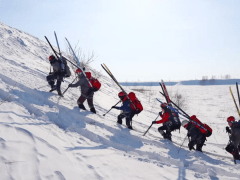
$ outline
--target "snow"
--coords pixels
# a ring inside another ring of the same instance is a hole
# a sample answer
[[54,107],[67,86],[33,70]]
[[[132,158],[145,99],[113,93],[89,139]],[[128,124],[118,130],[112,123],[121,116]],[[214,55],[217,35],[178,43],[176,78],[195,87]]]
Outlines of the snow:
[[[80,94],[78,88],[69,89],[60,101],[56,93],[48,92],[50,88],[45,79],[49,71],[48,56],[53,53],[46,43],[24,32],[0,23],[0,70],[0,170],[1,180],[15,179],[20,180],[38,180],[42,179],[53,180],[98,179],[96,180],[125,179],[137,180],[144,179],[222,179],[240,179],[239,160],[235,166],[231,157],[224,149],[228,141],[228,136],[225,130],[226,118],[231,115],[237,116],[228,85],[210,86],[187,86],[179,84],[175,86],[167,86],[170,93],[178,92],[186,97],[187,106],[184,110],[191,115],[195,114],[203,122],[208,124],[213,130],[213,134],[208,139],[203,149],[204,153],[189,151],[187,147],[186,130],[182,128],[178,131],[173,132],[173,143],[167,140],[163,140],[157,130],[160,125],[154,125],[144,137],[143,135],[160,110],[158,101],[152,100],[157,97],[164,101],[158,92],[161,87],[151,87],[155,92],[150,101],[143,93],[135,92],[145,110],[133,118],[133,126],[137,131],[131,131],[124,126],[116,123],[119,112],[114,109],[106,115],[102,116],[119,100],[117,95],[120,90],[105,74],[99,79],[102,84],[101,89],[94,95],[94,103],[98,114],[93,114],[88,111],[83,111],[78,108],[76,102]],[[63,91],[74,77],[65,80],[62,84]],[[231,87],[236,98],[237,99],[235,87]],[[127,92],[131,91],[130,87],[124,87]],[[180,150],[180,145],[185,142]]]

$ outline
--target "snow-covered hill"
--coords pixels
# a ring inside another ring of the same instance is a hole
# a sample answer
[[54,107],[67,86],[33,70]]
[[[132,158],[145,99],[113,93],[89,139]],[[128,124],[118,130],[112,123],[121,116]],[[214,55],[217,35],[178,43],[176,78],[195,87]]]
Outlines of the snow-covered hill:
[[[48,56],[52,53],[46,42],[4,24],[0,23],[0,104],[0,180],[31,180],[35,179],[62,180],[96,179],[100,180],[121,179],[198,179],[240,179],[239,164],[234,165],[231,156],[225,152],[224,148],[228,141],[227,133],[225,133],[226,119],[229,115],[236,115],[235,109],[228,90],[228,86],[209,86],[205,87],[197,86],[176,86],[168,87],[171,92],[182,92],[186,96],[188,104],[187,113],[195,114],[204,122],[209,124],[213,129],[213,134],[208,140],[203,148],[206,153],[194,152],[189,152],[185,142],[183,147],[179,152],[179,146],[183,141],[187,132],[183,129],[179,132],[173,132],[173,143],[162,139],[157,131],[158,125],[154,125],[146,136],[142,136],[148,127],[155,118],[160,109],[158,102],[151,103],[140,93],[136,92],[144,107],[144,111],[139,115],[134,117],[133,126],[136,131],[131,131],[124,126],[116,124],[119,111],[113,110],[105,116],[101,116],[113,105],[118,101],[117,95],[119,88],[107,77],[103,76],[99,79],[102,84],[101,90],[95,94],[94,99],[97,115],[93,114],[88,111],[79,110],[76,103],[80,93],[78,89],[69,89],[63,99],[59,100],[56,94],[48,92],[50,88],[47,84],[45,78],[49,71]],[[65,89],[72,79],[68,78],[62,84],[62,89]],[[160,90],[157,86],[156,93]],[[127,92],[131,90],[126,87]]]

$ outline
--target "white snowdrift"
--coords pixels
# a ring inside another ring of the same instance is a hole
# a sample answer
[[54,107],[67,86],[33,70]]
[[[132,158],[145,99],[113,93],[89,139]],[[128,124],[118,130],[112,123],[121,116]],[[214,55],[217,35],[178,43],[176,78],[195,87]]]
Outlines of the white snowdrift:
[[[213,129],[213,134],[202,149],[207,153],[191,152],[187,149],[187,139],[184,143],[184,147],[178,153],[179,147],[186,135],[186,131],[182,129],[173,133],[173,140],[175,144],[162,139],[157,131],[158,125],[154,125],[146,136],[142,136],[148,127],[155,118],[160,109],[156,101],[150,103],[141,93],[136,92],[144,107],[144,111],[138,116],[134,116],[133,127],[138,131],[130,131],[125,126],[117,125],[115,120],[120,111],[113,110],[105,116],[101,116],[118,101],[117,94],[120,90],[111,80],[104,76],[100,78],[102,85],[101,90],[94,95],[94,102],[98,115],[93,114],[88,111],[83,111],[78,108],[76,102],[80,93],[78,89],[71,89],[66,93],[64,98],[59,101],[56,94],[47,92],[50,90],[45,78],[49,71],[48,56],[53,53],[46,43],[28,34],[0,23],[0,96],[1,100],[0,105],[0,180],[14,179],[19,180],[48,179],[57,179],[61,180],[96,179],[102,180],[119,179],[192,179],[240,179],[239,164],[234,165],[231,156],[225,152],[224,148],[228,141],[228,137],[225,132],[226,118],[231,115],[237,115],[227,86],[178,86],[168,87],[171,92],[179,91],[186,96],[188,104],[187,111],[190,115],[195,114],[202,121],[210,125]],[[62,89],[65,89],[72,79],[65,80],[62,84]],[[156,91],[156,97],[160,98],[159,87],[154,87]],[[132,91],[126,87],[127,92]]]

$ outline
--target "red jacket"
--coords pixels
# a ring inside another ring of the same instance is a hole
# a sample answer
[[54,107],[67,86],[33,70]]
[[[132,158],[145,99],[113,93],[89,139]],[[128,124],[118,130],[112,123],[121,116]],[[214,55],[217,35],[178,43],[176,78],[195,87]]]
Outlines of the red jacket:
[[162,114],[161,117],[162,119],[155,122],[158,124],[163,123],[169,121],[169,118],[170,116],[168,112],[166,112]]

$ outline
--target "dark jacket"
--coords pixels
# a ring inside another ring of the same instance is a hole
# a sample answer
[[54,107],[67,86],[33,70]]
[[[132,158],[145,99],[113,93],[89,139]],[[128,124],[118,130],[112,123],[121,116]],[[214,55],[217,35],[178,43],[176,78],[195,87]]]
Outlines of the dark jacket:
[[127,100],[126,100],[122,103],[124,104],[120,107],[116,107],[116,109],[124,111],[122,112],[124,113],[130,113],[132,111],[130,102]]
[[234,122],[233,124],[232,122],[231,131],[230,140],[232,141],[235,147],[239,147],[237,146],[240,145],[240,124],[238,122]]

